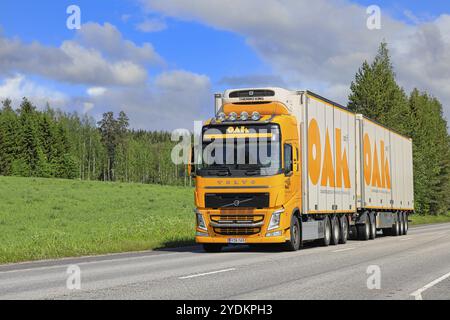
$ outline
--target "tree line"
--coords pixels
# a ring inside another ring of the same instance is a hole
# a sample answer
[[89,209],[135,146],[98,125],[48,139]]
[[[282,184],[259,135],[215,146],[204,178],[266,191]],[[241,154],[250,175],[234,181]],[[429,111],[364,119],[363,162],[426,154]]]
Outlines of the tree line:
[[[3,100],[0,112],[0,175],[6,175],[65,178],[72,179],[132,182],[158,184],[183,185],[187,186],[192,184],[184,165],[174,165],[171,160],[171,152],[175,143],[171,141],[171,133],[130,129],[127,115],[121,111],[117,117],[111,112],[105,113],[99,123],[86,114],[68,113],[53,109],[47,105],[43,110],[39,110],[25,97],[16,110],[9,99]],[[440,214],[448,212],[450,208],[450,139],[442,105],[437,98],[416,88],[408,95],[397,83],[387,44],[382,43],[374,60],[370,63],[365,61],[356,74],[355,79],[351,84],[348,108],[355,112],[361,113],[413,139],[414,183],[416,211],[423,214]]]
[[449,212],[450,207],[450,138],[446,121],[443,115],[443,107],[439,100],[431,95],[416,88],[408,95],[397,83],[387,44],[382,42],[374,61],[370,63],[366,61],[358,71],[352,84],[348,107],[353,111],[363,114],[413,139],[413,157],[414,177],[415,209],[417,213],[438,215]]
[[53,109],[48,105],[42,110],[37,109],[28,99],[24,98],[19,107],[15,110],[10,99],[4,100],[0,109],[0,175],[10,176],[40,177],[74,179],[131,182],[172,185],[187,185],[192,183],[187,176],[185,166],[172,164],[171,152],[175,143],[171,141],[171,134],[167,132],[136,130],[129,129],[129,119],[123,111],[116,118],[112,112],[105,113],[99,123],[86,114],[80,116],[77,112],[68,113]]

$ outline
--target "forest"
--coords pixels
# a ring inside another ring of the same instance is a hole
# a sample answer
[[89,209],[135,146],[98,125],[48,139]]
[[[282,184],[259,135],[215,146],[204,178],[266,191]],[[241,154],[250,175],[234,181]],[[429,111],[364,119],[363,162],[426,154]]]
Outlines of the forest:
[[[116,115],[111,112],[104,113],[102,119],[98,122],[88,115],[54,109],[50,106],[35,106],[26,96],[18,106],[13,106],[11,99],[5,98],[2,102],[0,112],[0,175],[7,176],[40,177],[89,180],[132,182],[150,184],[192,186],[192,180],[186,175],[186,166],[173,164],[171,160],[171,152],[174,145],[169,132],[144,131],[131,129],[127,115],[123,111]],[[415,203],[416,213],[437,215],[447,213],[450,209],[450,139],[446,120],[443,115],[443,106],[437,98],[417,88],[408,94],[398,85],[386,42],[382,43],[376,56],[372,62],[365,61],[357,72],[354,80],[351,84],[348,109],[363,114],[413,139]]]

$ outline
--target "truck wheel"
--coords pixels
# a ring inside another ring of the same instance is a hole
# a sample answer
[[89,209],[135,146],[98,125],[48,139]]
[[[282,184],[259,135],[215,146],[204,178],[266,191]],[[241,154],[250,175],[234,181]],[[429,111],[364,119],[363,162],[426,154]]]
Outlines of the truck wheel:
[[408,233],[409,225],[408,218],[408,214],[406,213],[404,213],[404,235],[407,235]]
[[329,217],[325,217],[324,222],[324,237],[325,238],[321,239],[321,245],[324,246],[329,246],[331,239],[331,225]]
[[370,234],[370,220],[368,215],[367,217],[364,224],[361,224],[357,226],[359,240],[361,240],[365,241],[369,240]]
[[286,242],[285,246],[287,251],[296,251],[300,249],[301,236],[300,232],[301,232],[298,218],[294,215],[293,215],[291,219],[290,234],[290,241]]
[[203,248],[205,252],[212,253],[217,253],[222,251],[223,245],[221,244],[213,244],[209,243],[207,244],[203,244]]
[[339,220],[340,224],[340,239],[339,243],[344,244],[347,242],[349,230],[349,226],[347,217],[344,215],[342,216],[341,216]]
[[399,218],[399,234],[400,236],[404,235],[404,216],[403,212],[400,212],[398,216]]
[[330,219],[331,221],[331,235],[330,244],[332,245],[336,245],[339,243],[340,233],[340,227],[338,219],[336,216],[335,216]]
[[370,234],[369,239],[372,240],[376,238],[376,226],[375,215],[374,213],[370,213],[369,218],[370,216]]

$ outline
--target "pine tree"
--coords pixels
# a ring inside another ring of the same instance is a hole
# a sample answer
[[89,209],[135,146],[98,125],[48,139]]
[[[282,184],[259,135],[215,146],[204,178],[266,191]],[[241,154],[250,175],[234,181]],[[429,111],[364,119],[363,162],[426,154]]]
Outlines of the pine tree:
[[3,107],[0,114],[0,175],[10,175],[11,173],[13,160],[17,152],[17,137],[16,133],[17,127],[17,116],[12,107],[12,102],[10,99],[6,99],[3,103],[2,101]]
[[370,65],[366,60],[355,76],[355,80],[351,84],[351,92],[348,105],[349,109],[355,112],[363,114],[371,119],[379,122],[404,134],[408,134],[410,130],[408,101],[403,89],[398,86],[386,43],[381,43],[377,54],[374,60]]

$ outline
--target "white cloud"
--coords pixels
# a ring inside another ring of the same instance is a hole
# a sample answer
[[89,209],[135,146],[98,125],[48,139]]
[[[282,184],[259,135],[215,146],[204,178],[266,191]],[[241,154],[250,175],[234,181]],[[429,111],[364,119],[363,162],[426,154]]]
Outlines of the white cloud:
[[109,23],[106,23],[102,25],[90,22],[83,25],[81,29],[77,32],[76,41],[85,47],[95,49],[103,53],[106,57],[118,60],[126,60],[144,64],[155,65],[163,63],[162,59],[156,52],[152,45],[148,42],[144,43],[140,46],[129,40],[124,39],[119,30],[113,25]]
[[94,108],[95,105],[91,102],[87,102],[83,103],[83,113],[86,113],[90,111]]
[[346,0],[317,0],[313,1],[301,0],[266,0],[263,6],[259,0],[240,1],[236,0],[222,1],[196,0],[191,1],[175,0],[142,0],[147,10],[186,20],[199,22],[221,30],[232,31],[245,37],[247,42],[264,61],[268,62],[291,88],[310,88],[338,100],[342,103],[346,103],[350,84],[357,70],[365,59],[371,60],[375,54],[379,43],[384,39],[389,43],[399,82],[405,89],[410,90],[416,86],[435,95],[444,103],[446,116],[450,120],[450,16],[444,15],[430,22],[410,25],[389,17],[382,9],[382,30],[368,30],[366,26],[367,13],[366,8]]
[[38,106],[45,106],[47,102],[54,107],[62,107],[69,99],[66,95],[56,90],[53,90],[35,83],[29,80],[24,75],[18,74],[12,77],[4,79],[0,86],[0,102],[8,98],[12,100],[14,105],[18,106],[24,97],[25,97]]
[[146,19],[142,22],[136,25],[137,30],[148,33],[153,32],[157,32],[165,30],[167,27],[166,23],[162,20],[153,18],[154,19]]
[[86,101],[94,105],[96,112],[100,113],[104,111],[110,110],[116,113],[122,110],[126,112],[129,117],[133,127],[137,128],[159,130],[170,130],[178,128],[182,128],[193,129],[193,120],[203,120],[213,112],[209,109],[213,106],[210,81],[207,76],[193,73],[181,70],[172,71],[164,72],[158,76],[150,83],[145,85],[133,87],[123,87],[108,91],[108,94],[93,96]]
[[87,93],[90,96],[94,97],[104,95],[106,93],[107,89],[103,87],[90,87],[92,88],[88,88]]
[[7,38],[0,35],[0,75],[9,75],[17,72],[42,76],[54,80],[71,83],[100,86],[117,85],[127,86],[141,84],[147,82],[147,65],[161,64],[162,60],[149,43],[145,43],[141,46],[123,38],[120,32],[111,24],[100,25],[93,23],[89,23],[82,26],[74,40],[63,42],[60,47],[45,46],[37,42],[27,44],[17,39]]

